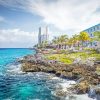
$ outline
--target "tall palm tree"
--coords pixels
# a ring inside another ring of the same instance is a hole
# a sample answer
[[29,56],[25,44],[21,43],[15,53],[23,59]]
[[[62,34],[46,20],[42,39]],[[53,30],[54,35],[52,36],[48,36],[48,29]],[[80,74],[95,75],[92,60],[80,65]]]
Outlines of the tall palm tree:
[[[66,35],[61,35],[59,38],[59,44],[62,49],[63,46],[65,49],[66,46],[66,41],[68,40],[68,36]],[[65,46],[65,47],[64,47],[64,46]]]
[[62,48],[62,44],[63,46],[66,42],[68,38],[68,36],[66,35],[62,35],[52,40],[52,43],[57,45],[57,46],[59,49]]
[[76,44],[79,48],[79,35],[75,35],[77,34],[73,35],[73,44],[75,45]]
[[90,37],[87,32],[80,32],[79,39],[82,43],[82,48],[84,44],[84,42],[89,41],[90,41]]

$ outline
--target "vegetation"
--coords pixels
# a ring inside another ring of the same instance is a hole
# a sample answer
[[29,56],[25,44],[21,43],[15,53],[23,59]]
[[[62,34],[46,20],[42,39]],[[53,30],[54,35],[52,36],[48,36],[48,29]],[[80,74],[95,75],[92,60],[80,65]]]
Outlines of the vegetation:
[[48,41],[46,41],[42,42],[39,46],[38,44],[38,48],[44,48],[48,45]]
[[[76,35],[74,35],[70,38],[69,39],[67,35],[61,35],[60,37],[53,39],[52,43],[58,45],[62,46],[60,45],[64,46],[62,45],[68,45],[69,47],[74,46],[75,47],[80,47],[82,44],[82,48],[84,46],[84,42],[88,42],[87,41],[89,42],[91,40],[90,37],[87,32],[80,32],[80,34],[78,35],[74,34]],[[78,48],[78,49],[79,49],[80,48]]]
[[[62,35],[53,39],[52,42],[52,44],[56,46],[56,48],[60,49],[64,46],[73,47],[75,47],[76,50],[78,50],[82,47],[83,50],[83,47],[87,47],[88,45],[93,43],[95,41],[100,41],[100,31],[95,32],[93,33],[94,37],[91,38],[87,32],[83,31],[82,32],[81,31],[79,35],[74,34],[76,35],[74,35],[70,38],[66,35]],[[38,46],[40,48],[44,48],[49,44],[47,43],[49,42],[45,41]]]
[[57,60],[64,63],[70,64],[74,61],[73,60],[72,58],[68,58],[65,54],[54,54],[50,55],[47,55],[47,58],[50,60]]
[[[50,60],[57,60],[64,63],[69,64],[73,63],[73,61],[77,58],[81,58],[83,61],[89,58],[94,58],[98,60],[100,60],[100,54],[98,54],[94,49],[90,49],[86,48],[88,49],[84,49],[84,52],[78,52],[68,53],[68,51],[64,51],[67,53],[65,54],[66,53],[56,54],[52,54],[46,55],[46,58]],[[86,52],[87,51],[89,52]]]
[[68,40],[68,36],[66,35],[62,35],[59,37],[57,37],[52,40],[52,44],[58,45],[56,46],[59,48],[62,46],[60,45],[65,45],[66,44]]
[[99,41],[100,41],[100,31],[97,31],[93,33],[94,37],[94,40]]
[[79,39],[82,43],[82,48],[84,46],[84,42],[90,41],[90,37],[87,32],[81,32],[79,36]]

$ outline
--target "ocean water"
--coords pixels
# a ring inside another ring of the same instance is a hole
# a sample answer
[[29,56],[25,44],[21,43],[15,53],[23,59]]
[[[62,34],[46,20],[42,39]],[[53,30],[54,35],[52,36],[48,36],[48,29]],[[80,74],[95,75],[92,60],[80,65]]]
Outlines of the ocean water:
[[54,85],[58,82],[56,81],[49,81],[50,75],[49,75],[45,73],[28,73],[26,74],[21,72],[21,66],[17,61],[17,59],[22,57],[28,54],[35,54],[36,52],[35,50],[23,49],[0,49],[0,100],[58,100],[58,98],[52,95],[51,92],[52,91],[54,90]]
[[34,55],[35,51],[36,50],[31,51],[33,50],[25,49],[16,48],[18,49],[10,48],[5,49],[7,48],[3,48],[1,49],[0,50],[0,74],[4,72],[7,67],[8,64],[11,64],[16,62],[16,58],[17,59],[24,56],[28,54],[32,54],[33,53]]
[[67,87],[70,87],[71,85],[76,83],[73,81],[66,80],[56,77],[53,75],[45,73],[39,72],[31,73],[27,73],[27,74],[22,72],[21,69],[21,63],[20,65],[17,61],[17,59],[22,57],[28,54],[34,54],[37,52],[34,50],[25,49],[21,49],[17,48],[19,49],[0,49],[0,100],[94,100],[96,99],[89,98],[87,94],[81,95],[75,95],[74,98],[69,98],[72,96],[70,95],[66,95],[66,97],[60,97],[56,95],[56,91],[60,88],[64,91],[66,91]]

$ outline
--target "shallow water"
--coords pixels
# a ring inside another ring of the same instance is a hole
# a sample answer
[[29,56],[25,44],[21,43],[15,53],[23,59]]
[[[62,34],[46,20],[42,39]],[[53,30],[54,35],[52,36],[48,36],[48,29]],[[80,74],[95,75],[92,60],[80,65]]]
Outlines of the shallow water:
[[75,84],[75,82],[74,81],[70,81],[58,78],[53,75],[45,73],[40,73],[42,72],[36,73],[28,73],[26,74],[21,71],[21,66],[17,61],[16,63],[16,59],[20,58],[28,54],[35,54],[35,52],[34,50],[22,49],[0,49],[0,100],[94,100],[90,98],[89,99],[88,95],[74,95],[74,98],[70,98],[70,96],[66,95],[66,97],[62,98],[55,95],[57,88],[62,87],[62,90],[66,91],[66,88],[70,86],[70,84]]

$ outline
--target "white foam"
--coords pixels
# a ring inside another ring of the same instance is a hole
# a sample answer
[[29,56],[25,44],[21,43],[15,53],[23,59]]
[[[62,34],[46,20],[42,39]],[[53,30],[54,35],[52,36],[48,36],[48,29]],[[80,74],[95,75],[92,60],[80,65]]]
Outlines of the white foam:
[[59,79],[59,77],[52,77],[53,80]]
[[[51,92],[53,95],[57,96],[56,93],[57,92],[59,91],[59,87],[61,87],[60,90],[67,93],[65,98],[62,99],[64,100],[97,100],[94,98],[95,99],[88,97],[88,94],[84,94],[80,95],[74,94],[70,91],[69,92],[68,88],[75,84],[77,83],[75,81],[71,81],[63,79],[57,78],[61,80],[61,83],[58,83],[56,87],[56,90]],[[54,79],[56,79],[55,77]],[[57,89],[58,87],[58,91]]]
[[[68,96],[64,99],[67,100],[95,100],[97,99],[90,98],[89,99],[88,94],[84,94],[80,95],[74,95]],[[74,99],[69,99],[72,98]]]
[[63,79],[61,83],[58,83],[58,84],[62,89],[63,91],[67,91],[68,88],[77,83],[75,81],[71,81],[65,80]]
[[7,70],[8,73],[15,74],[22,74],[23,73],[21,69],[21,64],[17,64],[19,65],[10,65],[8,69]]

